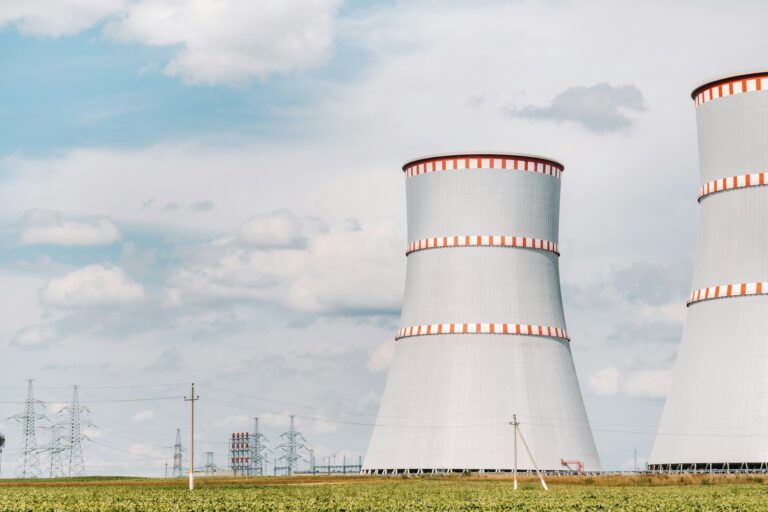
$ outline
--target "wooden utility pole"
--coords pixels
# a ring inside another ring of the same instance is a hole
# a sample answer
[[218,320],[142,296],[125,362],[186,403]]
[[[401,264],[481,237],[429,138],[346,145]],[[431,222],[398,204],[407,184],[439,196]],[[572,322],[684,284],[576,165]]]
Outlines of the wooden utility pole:
[[525,440],[521,430],[519,428],[519,423],[516,418],[516,413],[513,417],[513,421],[509,423],[509,424],[514,426],[515,430],[514,453],[514,489],[517,490],[517,436],[519,435],[524,447],[527,452],[542,486],[545,491],[548,491],[548,487],[537,465],[530,449]]
[[514,464],[513,467],[513,472],[514,490],[516,491],[518,487],[517,472],[517,436],[519,423],[516,418],[516,414],[513,415],[513,421],[509,424],[514,426],[514,434],[513,457]]
[[194,409],[195,401],[199,400],[199,396],[195,395],[194,382],[191,385],[191,393],[189,398],[184,397],[184,401],[189,401],[191,405],[191,414],[190,437],[190,455],[189,478],[189,490],[194,490],[194,413],[195,415]]

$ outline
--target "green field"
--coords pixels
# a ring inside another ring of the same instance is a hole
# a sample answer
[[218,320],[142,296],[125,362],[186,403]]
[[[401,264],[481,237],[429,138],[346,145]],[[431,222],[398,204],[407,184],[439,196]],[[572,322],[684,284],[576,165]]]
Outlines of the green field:
[[123,480],[7,481],[0,483],[0,511],[175,511],[367,511],[477,511],[481,510],[564,511],[600,510],[605,511],[755,511],[768,509],[768,487],[762,478],[622,478],[563,478],[552,480],[551,491],[544,493],[534,481],[526,480],[516,493],[509,479],[487,478],[373,478],[297,477],[292,478],[240,480],[210,478],[201,480],[199,488],[192,492],[185,490],[183,481],[127,479]]

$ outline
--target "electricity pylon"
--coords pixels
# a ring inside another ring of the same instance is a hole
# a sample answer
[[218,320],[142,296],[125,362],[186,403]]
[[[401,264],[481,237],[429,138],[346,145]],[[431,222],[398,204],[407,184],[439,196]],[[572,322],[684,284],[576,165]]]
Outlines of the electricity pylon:
[[176,437],[176,441],[174,445],[174,461],[172,473],[172,477],[177,478],[183,477],[182,458],[182,449],[180,429],[177,429]]
[[62,437],[62,426],[58,424],[52,424],[51,426],[46,428],[50,430],[50,440],[48,445],[45,450],[48,454],[49,460],[49,478],[55,478],[65,476],[64,467],[62,460],[62,452],[65,450],[61,443]]
[[279,436],[283,439],[283,443],[276,447],[284,453],[276,460],[284,461],[284,468],[289,476],[296,472],[298,460],[300,459],[304,460],[298,453],[300,449],[306,449],[306,440],[301,433],[295,430],[295,417],[291,414],[289,431],[284,433]]
[[77,477],[86,475],[82,447],[82,441],[89,439],[82,432],[82,426],[94,426],[88,421],[84,421],[82,415],[91,411],[80,404],[79,400],[78,385],[73,385],[73,396],[71,404],[63,408],[62,411],[68,414],[65,426],[67,431],[64,437],[67,442],[67,475]]
[[19,456],[19,464],[17,470],[17,475],[21,478],[38,478],[42,476],[39,455],[40,450],[37,445],[36,432],[36,422],[46,418],[43,414],[36,412],[43,402],[35,400],[34,396],[32,380],[28,380],[27,393],[25,401],[24,413],[10,417],[20,422],[22,427],[22,444]]
[[267,449],[265,444],[266,438],[260,431],[259,424],[259,417],[254,417],[254,427],[251,439],[250,450],[250,474],[262,476],[264,475],[264,467],[266,460],[266,453]]

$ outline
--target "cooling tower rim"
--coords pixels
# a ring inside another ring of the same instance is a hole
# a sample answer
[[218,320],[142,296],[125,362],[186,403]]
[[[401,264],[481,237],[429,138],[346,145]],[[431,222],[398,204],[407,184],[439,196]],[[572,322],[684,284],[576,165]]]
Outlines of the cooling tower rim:
[[407,161],[401,168],[404,173],[408,167],[438,159],[447,158],[486,158],[513,159],[517,158],[530,160],[538,163],[549,164],[559,168],[562,173],[565,170],[564,165],[557,160],[539,155],[513,152],[496,152],[491,151],[487,152],[470,152],[444,153],[432,154]]
[[697,95],[708,88],[727,83],[734,80],[768,76],[768,69],[757,69],[734,74],[720,75],[694,88],[691,93],[691,98],[695,100]]

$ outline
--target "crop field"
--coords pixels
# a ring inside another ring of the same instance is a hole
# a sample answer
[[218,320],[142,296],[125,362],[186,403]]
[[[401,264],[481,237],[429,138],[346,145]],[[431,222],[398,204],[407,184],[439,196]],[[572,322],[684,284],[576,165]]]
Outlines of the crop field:
[[482,510],[555,511],[759,511],[768,508],[768,487],[762,477],[730,478],[651,477],[621,478],[561,478],[552,480],[550,492],[543,492],[535,481],[525,480],[517,492],[513,491],[511,479],[503,478],[413,478],[321,477],[295,478],[230,479],[220,478],[201,479],[199,488],[192,492],[186,490],[182,480],[106,479],[80,479],[64,481],[0,481],[0,511],[68,511],[91,512],[122,511],[195,512],[234,511],[478,511]]

